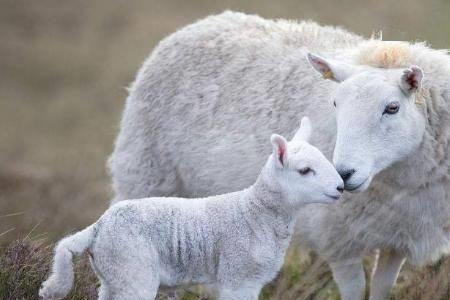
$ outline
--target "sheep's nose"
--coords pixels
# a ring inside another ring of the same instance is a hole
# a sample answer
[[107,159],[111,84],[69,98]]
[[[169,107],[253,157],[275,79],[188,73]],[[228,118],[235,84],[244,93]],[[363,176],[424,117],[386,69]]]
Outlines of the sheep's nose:
[[348,181],[355,172],[355,169],[341,169],[343,170],[338,170],[339,175],[340,175],[344,182],[345,184]]
[[343,186],[339,186],[336,188],[338,192],[339,191],[341,193],[343,193],[344,189],[344,187]]

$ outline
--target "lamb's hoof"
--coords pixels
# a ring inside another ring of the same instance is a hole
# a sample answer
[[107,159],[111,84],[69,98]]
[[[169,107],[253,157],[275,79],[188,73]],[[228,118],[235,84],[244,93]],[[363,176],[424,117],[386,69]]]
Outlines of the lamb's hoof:
[[51,291],[51,288],[47,285],[45,285],[43,284],[40,289],[39,292],[39,299],[44,300],[52,300],[63,299],[65,295],[56,291]]

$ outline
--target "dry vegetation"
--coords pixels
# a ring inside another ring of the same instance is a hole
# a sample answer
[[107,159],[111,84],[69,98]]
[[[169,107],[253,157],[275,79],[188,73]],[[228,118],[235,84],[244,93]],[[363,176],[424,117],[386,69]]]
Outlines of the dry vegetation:
[[[337,7],[324,0],[246,1],[193,1],[109,1],[105,0],[51,1],[0,0],[0,278],[0,299],[36,299],[37,289],[48,269],[52,242],[63,235],[81,228],[95,220],[107,206],[110,195],[109,181],[105,168],[105,161],[111,150],[125,96],[125,89],[142,61],[158,40],[183,25],[208,14],[222,11],[227,8],[261,14],[266,17],[309,18],[325,23],[342,25],[366,35],[375,30],[384,30],[385,39],[427,39],[434,47],[448,48],[450,44],[450,2],[446,0],[418,1],[401,0],[397,1],[339,1]],[[314,256],[291,253],[279,278],[264,290],[263,299],[339,299],[328,268]],[[450,260],[443,260],[432,266],[415,270],[408,267],[403,271],[393,297],[397,299],[449,299]],[[69,299],[91,299],[95,297],[96,281],[88,267],[85,258],[81,258],[76,270],[78,276],[76,286]],[[193,293],[187,293],[185,299],[197,299]]]

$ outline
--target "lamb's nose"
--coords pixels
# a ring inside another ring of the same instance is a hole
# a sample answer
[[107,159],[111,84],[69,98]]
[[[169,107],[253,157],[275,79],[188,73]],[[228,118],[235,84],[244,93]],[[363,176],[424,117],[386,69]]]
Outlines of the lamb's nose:
[[344,182],[345,184],[348,181],[355,172],[355,169],[344,169],[342,170],[338,170],[339,175],[340,175]]
[[341,193],[343,193],[344,189],[344,187],[343,186],[339,186],[336,188],[338,192],[339,191]]

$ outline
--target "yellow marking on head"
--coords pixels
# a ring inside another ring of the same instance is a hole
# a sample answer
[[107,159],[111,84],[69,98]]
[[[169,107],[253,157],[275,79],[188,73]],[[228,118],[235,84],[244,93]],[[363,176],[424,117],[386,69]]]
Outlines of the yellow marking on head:
[[371,40],[364,43],[359,47],[357,55],[357,63],[382,68],[395,68],[408,67],[411,63],[411,49],[409,43],[400,41],[391,41]]
[[426,95],[427,92],[426,91],[424,88],[421,88],[415,92],[415,104],[418,105],[424,105],[426,102],[426,97],[430,95]]

